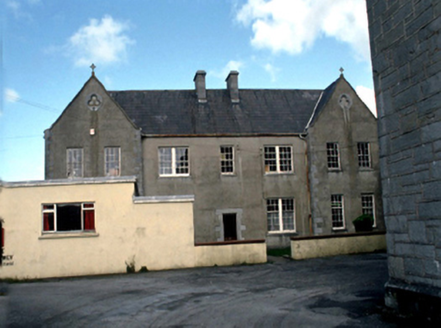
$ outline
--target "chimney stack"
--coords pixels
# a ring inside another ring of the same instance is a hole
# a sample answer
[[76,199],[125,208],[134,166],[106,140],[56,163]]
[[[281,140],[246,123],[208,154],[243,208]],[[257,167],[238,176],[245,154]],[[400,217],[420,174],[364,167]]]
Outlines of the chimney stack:
[[207,102],[206,93],[206,89],[205,78],[206,72],[203,70],[198,70],[195,75],[194,79],[196,92],[198,98],[198,102],[201,103],[205,103]]
[[239,103],[239,98],[238,79],[238,75],[239,75],[238,71],[230,71],[230,72],[226,80],[227,84],[227,89],[229,90],[231,102],[234,103]]

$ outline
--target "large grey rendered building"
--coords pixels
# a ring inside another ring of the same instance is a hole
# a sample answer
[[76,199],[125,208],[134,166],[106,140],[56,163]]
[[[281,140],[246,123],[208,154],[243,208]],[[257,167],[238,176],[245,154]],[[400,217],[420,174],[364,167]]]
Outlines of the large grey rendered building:
[[194,195],[195,242],[265,239],[269,247],[288,246],[290,237],[298,235],[328,234],[354,231],[352,220],[363,213],[373,214],[375,218],[374,229],[383,230],[376,119],[342,75],[325,90],[292,90],[238,89],[238,72],[232,70],[226,80],[227,88],[214,90],[206,89],[205,72],[198,70],[194,78],[195,90],[107,91],[94,73],[56,121],[45,133],[45,178],[50,179],[113,176],[137,176],[137,195],[160,199],[162,195]]

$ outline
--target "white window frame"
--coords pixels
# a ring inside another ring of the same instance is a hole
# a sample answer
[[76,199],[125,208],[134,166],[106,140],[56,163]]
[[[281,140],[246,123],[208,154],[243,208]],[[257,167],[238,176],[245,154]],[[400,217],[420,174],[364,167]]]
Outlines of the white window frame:
[[357,146],[358,164],[360,168],[370,168],[372,167],[371,158],[371,154],[370,143],[368,142],[359,142],[358,141]]
[[[334,194],[332,195],[331,196],[331,218],[332,230],[343,230],[346,228],[344,210],[344,196],[341,194]],[[341,219],[335,220],[334,221],[335,216],[334,215],[334,210],[339,212],[338,217],[342,219],[340,220]],[[334,226],[334,222],[341,222],[342,226]]]
[[[296,226],[295,199],[293,198],[267,198],[266,201],[267,226],[268,232],[268,233],[272,234],[283,233],[295,233],[296,231]],[[283,201],[292,201],[292,211],[293,229],[284,229],[283,214],[289,211],[284,211],[283,206]],[[278,213],[279,230],[269,230],[268,221],[268,215],[271,213]],[[273,202],[276,201],[277,203],[277,211],[273,211],[269,212],[268,208],[269,204],[269,202]]]
[[[104,150],[104,168],[105,176],[120,176],[121,174],[121,148],[119,147],[105,147]],[[117,163],[117,174],[111,174],[112,170],[115,170],[114,164]]]
[[[222,175],[234,175],[235,173],[235,151],[234,146],[220,146],[220,170]],[[231,171],[223,171],[225,167],[226,168],[230,168],[231,166]],[[227,152],[223,152],[223,150],[228,150],[226,149],[231,149],[231,153]],[[227,158],[229,154],[231,154],[231,158]]]
[[[362,214],[367,214],[372,215],[373,219],[373,227],[376,227],[376,223],[375,206],[375,199],[374,194],[370,193],[364,193],[366,194],[361,194],[361,200],[362,210]],[[369,203],[365,201],[364,198],[368,198],[369,197],[370,199],[370,204],[366,204]],[[371,203],[371,207],[370,205]]]
[[[83,148],[67,148],[66,151],[66,173],[67,177],[76,178],[80,178],[84,176],[84,153]],[[76,166],[80,165],[80,171],[81,171],[78,175],[78,169]],[[78,161],[78,155],[80,155],[80,161]]]
[[[332,170],[336,171],[341,169],[340,155],[339,144],[336,142],[328,142],[326,144],[327,164],[328,170],[332,171]],[[337,163],[337,166],[332,166],[333,163]]]
[[[92,230],[85,230],[84,225],[84,211],[94,211],[94,228],[96,224],[96,220],[95,215],[96,215],[95,208],[95,202],[83,202],[81,203],[46,203],[41,205],[42,219],[42,230],[41,228],[43,234],[64,234],[90,232],[95,232],[96,228]],[[66,230],[58,231],[57,226],[57,207],[66,205],[75,206],[75,205],[80,206],[80,212],[81,230]],[[44,230],[44,214],[53,214],[53,220],[54,230]],[[46,206],[53,206],[49,209],[45,209]],[[91,207],[87,205],[92,205]]]
[[[293,151],[293,147],[290,145],[268,145],[264,146],[264,160],[265,174],[278,174],[293,173],[294,171]],[[280,148],[289,148],[290,150],[290,170],[281,170],[281,161],[280,154],[281,156]],[[269,158],[267,158],[267,149],[269,149],[270,148],[274,148],[276,157],[275,159]],[[276,170],[274,171],[270,171],[270,164],[267,164],[268,161],[272,161],[275,160],[276,162]]]
[[[190,152],[189,147],[185,146],[178,146],[174,147],[159,147],[158,150],[158,154],[159,176],[164,177],[182,177],[189,176],[190,174]],[[177,173],[179,166],[177,166],[176,153],[177,149],[185,149],[187,152],[187,171],[189,172],[183,173]],[[171,173],[161,173],[161,150],[163,149],[170,149],[171,151]]]

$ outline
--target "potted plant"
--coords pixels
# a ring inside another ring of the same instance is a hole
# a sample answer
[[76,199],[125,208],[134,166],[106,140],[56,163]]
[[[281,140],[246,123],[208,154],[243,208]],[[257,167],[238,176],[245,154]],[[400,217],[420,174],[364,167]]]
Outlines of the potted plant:
[[361,232],[372,231],[373,227],[373,221],[374,223],[373,217],[372,215],[366,214],[362,214],[354,220],[353,221],[353,222],[355,229],[356,232]]

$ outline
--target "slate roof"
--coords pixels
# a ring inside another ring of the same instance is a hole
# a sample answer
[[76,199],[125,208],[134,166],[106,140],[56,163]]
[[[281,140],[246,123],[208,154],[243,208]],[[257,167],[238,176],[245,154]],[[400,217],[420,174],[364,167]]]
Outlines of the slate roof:
[[336,80],[325,89],[321,95],[308,123],[306,127],[306,129],[311,125],[312,125],[317,117],[318,117],[322,110],[328,102],[332,95],[334,91],[337,84],[338,80]]
[[239,89],[240,100],[239,104],[232,104],[227,89],[219,90],[207,89],[207,103],[198,103],[195,90],[119,91],[109,91],[110,96],[121,106],[136,125],[141,128],[144,135],[226,135],[249,134],[288,134],[303,133],[323,90],[303,90]]

